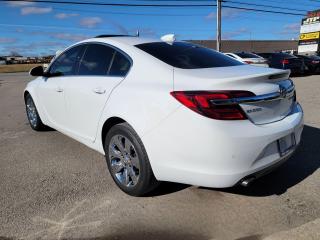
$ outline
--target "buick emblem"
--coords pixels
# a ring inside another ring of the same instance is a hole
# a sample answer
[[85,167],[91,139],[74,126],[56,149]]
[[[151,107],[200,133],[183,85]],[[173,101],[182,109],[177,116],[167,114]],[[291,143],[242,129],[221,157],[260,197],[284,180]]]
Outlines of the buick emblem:
[[286,98],[287,93],[287,89],[284,87],[280,85],[279,86],[279,93],[281,98]]

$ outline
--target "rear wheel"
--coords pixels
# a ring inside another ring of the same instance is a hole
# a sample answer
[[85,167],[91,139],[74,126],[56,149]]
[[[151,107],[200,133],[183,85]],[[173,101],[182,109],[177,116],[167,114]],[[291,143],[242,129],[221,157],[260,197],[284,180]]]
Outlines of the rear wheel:
[[33,130],[40,131],[46,129],[46,127],[42,122],[39,115],[33,100],[30,94],[26,94],[28,95],[25,98],[25,102],[27,117],[30,125]]
[[111,176],[120,189],[126,193],[133,196],[142,196],[153,190],[158,184],[157,180],[155,178],[150,165],[147,154],[140,138],[130,125],[126,123],[121,123],[112,127],[108,133],[105,140],[105,145],[106,159]]

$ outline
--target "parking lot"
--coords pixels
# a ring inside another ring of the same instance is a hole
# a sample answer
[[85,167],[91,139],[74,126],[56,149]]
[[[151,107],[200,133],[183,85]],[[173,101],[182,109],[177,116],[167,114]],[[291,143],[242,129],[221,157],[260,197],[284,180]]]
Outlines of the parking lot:
[[23,239],[100,239],[185,239],[236,239],[240,240],[279,239],[320,239],[320,103],[320,75],[297,77],[293,78],[297,91],[297,97],[305,112],[305,126],[302,143],[294,157],[272,174],[258,180],[248,188],[237,187],[229,189],[209,189],[170,183],[165,183],[150,196],[141,198],[131,197],[121,192],[114,184],[108,172],[104,157],[96,152],[56,131],[38,132],[32,131],[26,119],[22,94],[24,87],[31,78],[27,73],[0,74],[0,230],[0,239],[6,240]]

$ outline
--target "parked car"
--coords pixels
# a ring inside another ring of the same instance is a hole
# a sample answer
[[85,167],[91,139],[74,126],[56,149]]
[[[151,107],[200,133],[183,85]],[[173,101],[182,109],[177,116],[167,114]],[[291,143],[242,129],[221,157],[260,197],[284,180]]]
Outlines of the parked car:
[[120,189],[131,195],[138,196],[148,193],[158,185],[158,181],[169,181],[202,186],[223,188],[241,184],[245,186],[255,179],[265,174],[288,159],[292,155],[300,141],[303,125],[303,110],[296,100],[295,87],[292,81],[288,79],[290,71],[252,66],[238,61],[213,50],[190,43],[177,41],[167,36],[166,41],[136,37],[116,36],[118,37],[100,36],[74,44],[63,51],[49,66],[47,72],[40,66],[33,68],[29,74],[38,78],[28,83],[24,93],[27,115],[31,128],[41,131],[47,126],[56,129],[105,155],[106,160],[111,176]]
[[250,64],[255,66],[268,67],[270,66],[267,63],[266,59],[253,53],[245,52],[238,52],[236,53],[225,53],[226,55],[236,59],[244,63]]
[[299,58],[293,55],[286,53],[260,53],[258,54],[268,60],[269,67],[273,68],[282,69],[287,69],[291,70],[291,73],[296,74],[303,74],[305,69],[304,63],[303,63],[302,59]]
[[6,63],[6,59],[1,57],[0,58],[0,65],[5,65]]
[[315,73],[320,72],[320,57],[316,55],[295,55],[298,57],[302,59],[304,63],[305,67],[305,70],[309,72],[310,73]]

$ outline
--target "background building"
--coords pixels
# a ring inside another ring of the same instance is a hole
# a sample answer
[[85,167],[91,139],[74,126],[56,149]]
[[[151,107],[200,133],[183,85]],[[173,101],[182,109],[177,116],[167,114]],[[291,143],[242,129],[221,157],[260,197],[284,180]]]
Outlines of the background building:
[[298,50],[299,54],[313,54],[319,52],[320,30],[320,9],[314,11],[308,12],[307,17],[302,19],[300,31],[299,43]]
[[[298,40],[222,40],[221,49],[222,52],[241,52],[243,51],[260,53],[264,52],[268,52],[291,51],[298,51]],[[196,43],[216,50],[216,40],[193,40],[189,42]]]

